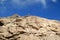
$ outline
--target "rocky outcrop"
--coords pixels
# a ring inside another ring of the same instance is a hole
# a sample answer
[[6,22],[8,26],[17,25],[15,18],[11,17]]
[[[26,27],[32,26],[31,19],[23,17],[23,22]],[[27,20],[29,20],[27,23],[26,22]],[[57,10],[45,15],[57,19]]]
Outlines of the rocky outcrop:
[[0,40],[60,40],[60,21],[52,20],[47,19],[35,16],[12,16],[10,17],[4,18],[0,18]]

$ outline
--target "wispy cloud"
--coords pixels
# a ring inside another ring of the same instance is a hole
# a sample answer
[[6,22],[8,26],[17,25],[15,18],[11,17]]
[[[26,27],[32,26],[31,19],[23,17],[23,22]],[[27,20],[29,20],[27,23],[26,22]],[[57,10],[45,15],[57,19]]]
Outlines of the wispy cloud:
[[[18,4],[23,5],[30,4],[39,3],[37,2],[41,3],[45,8],[47,5],[47,0],[12,0],[12,2]],[[51,0],[49,1],[55,2],[58,0]]]
[[45,8],[47,4],[46,5],[46,0],[36,0],[37,4],[39,1]]
[[45,8],[47,4],[46,5],[46,0],[12,0],[13,5],[14,3],[18,5],[28,5],[26,4],[30,5],[35,3],[39,3],[43,5]]
[[6,1],[8,0],[0,0],[0,4],[2,4]]
[[[16,4],[20,6],[22,5],[26,5],[29,4],[27,5],[31,4],[30,5],[35,3],[39,3],[43,5],[45,8],[47,5],[47,0],[10,0],[11,4],[14,4],[12,5]],[[8,0],[1,0],[1,4],[2,3],[6,1]],[[51,0],[52,2],[56,2],[58,0]]]
[[52,0],[52,2],[57,2],[57,0]]
[[7,0],[0,0],[2,2]]

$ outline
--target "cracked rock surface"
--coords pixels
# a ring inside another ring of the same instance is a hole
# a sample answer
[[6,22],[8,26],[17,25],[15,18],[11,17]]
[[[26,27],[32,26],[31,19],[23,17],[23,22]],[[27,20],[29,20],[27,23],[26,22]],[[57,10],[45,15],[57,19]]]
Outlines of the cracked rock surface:
[[0,40],[60,40],[60,21],[52,20],[47,19],[35,16],[19,16],[15,15],[17,16],[13,16],[5,18],[0,18]]

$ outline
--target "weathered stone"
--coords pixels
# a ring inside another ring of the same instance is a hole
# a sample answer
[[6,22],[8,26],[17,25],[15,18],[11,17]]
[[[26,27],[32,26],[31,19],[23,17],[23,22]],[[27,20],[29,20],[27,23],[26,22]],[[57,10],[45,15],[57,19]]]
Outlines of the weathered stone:
[[0,21],[0,40],[60,40],[60,21],[52,20],[47,19],[35,16],[23,16],[23,17],[16,15],[6,18],[1,18]]

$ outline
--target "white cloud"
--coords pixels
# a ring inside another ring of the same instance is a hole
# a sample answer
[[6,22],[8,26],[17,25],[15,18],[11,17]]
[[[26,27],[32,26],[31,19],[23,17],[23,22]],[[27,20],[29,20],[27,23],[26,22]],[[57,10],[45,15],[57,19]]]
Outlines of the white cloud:
[[[45,6],[46,6],[46,0],[9,0],[13,3],[12,4],[22,5],[26,5],[29,4],[27,5],[37,3],[39,2]],[[6,1],[8,0],[1,0],[1,4],[2,4]]]
[[7,0],[1,0],[2,2]]
[[12,0],[13,4],[22,5],[30,5],[35,3],[39,3],[43,5],[45,8],[47,4],[46,5],[46,0]]
[[46,0],[41,0],[41,2],[45,8],[47,5]]
[[44,5],[42,6],[44,6],[48,5],[46,4],[46,0],[36,0],[36,2],[40,2],[40,3]]
[[31,4],[36,3],[36,0],[12,0],[12,2],[18,4],[22,5]]
[[6,1],[8,0],[0,0],[1,5],[2,4]]
[[8,0],[0,0],[0,2],[4,2]]
[[52,2],[57,2],[57,0],[52,0]]
[[[43,7],[46,7],[47,5],[47,0],[10,0],[11,4],[13,5],[17,5],[21,6],[24,5],[22,6],[26,5],[30,5],[35,3],[39,3],[43,5]],[[8,1],[6,0],[1,0],[2,5],[4,2],[4,1]],[[56,2],[58,0],[51,0],[52,2]]]

